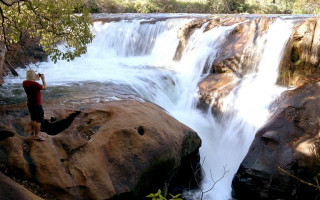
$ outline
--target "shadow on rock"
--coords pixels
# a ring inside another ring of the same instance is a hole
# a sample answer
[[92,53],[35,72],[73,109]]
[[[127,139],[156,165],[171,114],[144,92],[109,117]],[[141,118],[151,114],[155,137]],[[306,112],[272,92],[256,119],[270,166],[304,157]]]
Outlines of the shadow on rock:
[[0,141],[2,141],[10,137],[13,137],[14,135],[15,134],[11,132],[3,129],[3,128],[0,127]]
[[41,126],[41,131],[45,132],[49,135],[56,135],[58,134],[69,127],[73,121],[75,117],[79,115],[82,112],[80,111],[76,111],[72,113],[69,116],[64,119],[57,121],[56,120],[53,116],[50,120],[50,121],[47,119],[45,119]]

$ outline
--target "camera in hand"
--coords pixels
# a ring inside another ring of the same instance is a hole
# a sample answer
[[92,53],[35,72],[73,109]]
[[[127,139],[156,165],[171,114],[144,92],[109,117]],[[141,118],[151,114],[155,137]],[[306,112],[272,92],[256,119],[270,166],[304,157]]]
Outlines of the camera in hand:
[[40,73],[38,73],[38,75],[40,78],[42,74]]

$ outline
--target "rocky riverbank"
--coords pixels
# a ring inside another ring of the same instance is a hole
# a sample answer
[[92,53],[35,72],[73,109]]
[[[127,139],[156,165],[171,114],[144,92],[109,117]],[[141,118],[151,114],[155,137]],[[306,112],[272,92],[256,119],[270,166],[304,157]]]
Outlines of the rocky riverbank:
[[0,107],[1,120],[0,125],[0,155],[1,171],[6,175],[12,178],[16,183],[6,178],[0,189],[0,198],[10,196],[14,199],[27,199],[34,195],[21,187],[18,182],[44,199],[141,199],[151,192],[156,192],[160,187],[165,193],[172,190],[181,192],[183,184],[187,185],[194,176],[191,169],[199,167],[199,149],[201,141],[196,132],[176,120],[160,107],[144,101],[133,94],[130,98],[114,93],[109,93],[113,100],[106,98],[99,101],[81,98],[77,95],[46,100],[44,104],[45,118],[42,128],[46,141],[41,142],[33,140],[30,135],[31,131],[29,123],[30,117],[27,109],[24,104],[9,105]]

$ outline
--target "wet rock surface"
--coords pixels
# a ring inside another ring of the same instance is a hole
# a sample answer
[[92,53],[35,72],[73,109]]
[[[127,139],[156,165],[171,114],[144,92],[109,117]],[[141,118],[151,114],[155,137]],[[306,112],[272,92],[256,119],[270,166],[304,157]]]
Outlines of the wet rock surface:
[[203,110],[207,110],[210,108],[215,115],[221,115],[223,110],[223,105],[222,101],[238,84],[239,79],[232,73],[225,73],[221,74],[211,74],[204,79],[199,85],[199,94],[200,94],[198,107]]

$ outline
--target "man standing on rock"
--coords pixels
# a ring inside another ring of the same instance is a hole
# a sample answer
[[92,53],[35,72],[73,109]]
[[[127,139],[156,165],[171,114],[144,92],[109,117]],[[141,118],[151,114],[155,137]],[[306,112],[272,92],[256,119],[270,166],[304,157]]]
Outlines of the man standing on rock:
[[[46,84],[44,75],[42,74],[37,75],[33,70],[28,70],[26,73],[26,79],[27,80],[23,81],[23,86],[25,91],[27,95],[27,103],[30,115],[31,115],[31,125],[33,133],[33,137],[35,140],[44,141],[45,139],[44,137],[40,135],[40,131],[41,123],[43,122],[44,118],[44,111],[42,105],[42,99],[40,90],[46,90],[47,87]],[[40,77],[41,78],[43,85],[40,84],[36,82],[39,78]]]

